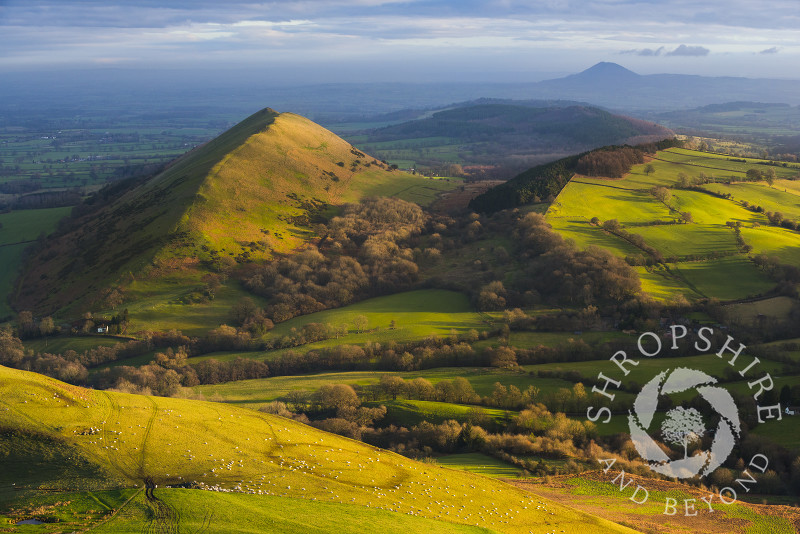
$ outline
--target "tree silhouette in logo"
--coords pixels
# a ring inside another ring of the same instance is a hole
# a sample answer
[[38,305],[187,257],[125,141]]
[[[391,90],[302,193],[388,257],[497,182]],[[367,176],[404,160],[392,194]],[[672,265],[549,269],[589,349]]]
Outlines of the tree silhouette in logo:
[[702,438],[706,430],[701,413],[693,408],[685,409],[682,407],[678,407],[667,412],[667,416],[661,427],[662,434],[665,440],[676,445],[682,445],[684,449],[684,458],[688,458],[688,445]]
[[[741,430],[737,408],[731,395],[723,388],[716,386],[717,380],[701,371],[685,368],[679,368],[669,371],[663,371],[645,384],[636,398],[628,419],[632,442],[639,453],[653,471],[676,478],[690,478],[697,475],[706,476],[722,464],[732,451]],[[694,409],[677,408],[670,411],[660,429],[664,440],[684,447],[684,458],[671,460],[649,433],[661,397],[685,392],[693,390],[710,405],[719,417],[719,422],[714,432],[714,438],[709,450],[701,450],[693,456],[688,456],[688,446],[702,436],[706,431],[701,413]]]

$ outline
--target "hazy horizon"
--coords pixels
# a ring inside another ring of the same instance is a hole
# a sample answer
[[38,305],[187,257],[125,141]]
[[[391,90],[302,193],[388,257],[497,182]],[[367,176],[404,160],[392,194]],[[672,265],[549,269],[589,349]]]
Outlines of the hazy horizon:
[[533,3],[504,0],[487,2],[355,0],[217,4],[209,1],[134,2],[129,0],[60,2],[12,0],[0,4],[0,72],[24,74],[72,71],[123,72],[184,72],[196,77],[217,72],[236,77],[264,78],[274,84],[311,85],[325,83],[411,82],[469,82],[528,83],[582,71],[601,61],[616,62],[642,75],[661,73],[784,79],[799,77],[795,70],[800,54],[796,29],[800,24],[795,2],[775,0],[755,4],[741,0],[715,0],[701,4],[684,0],[606,0]]

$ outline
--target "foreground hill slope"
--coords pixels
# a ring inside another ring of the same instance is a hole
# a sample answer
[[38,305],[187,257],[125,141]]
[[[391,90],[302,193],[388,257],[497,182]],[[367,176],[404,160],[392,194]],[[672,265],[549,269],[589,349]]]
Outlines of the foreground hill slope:
[[189,283],[202,272],[228,270],[240,263],[267,258],[296,248],[313,236],[313,220],[331,206],[376,194],[392,195],[423,180],[394,170],[359,151],[333,133],[298,115],[266,109],[259,111],[210,142],[185,155],[157,176],[115,184],[95,196],[34,253],[27,263],[13,299],[16,308],[51,314],[71,303],[80,313],[88,309],[111,308],[120,301],[127,286],[135,280],[163,279],[166,275],[185,278],[178,283]]
[[[543,528],[577,532],[631,532],[614,524],[531,495],[499,481],[419,463],[393,453],[321,431],[284,418],[215,403],[178,399],[140,396],[78,388],[32,373],[0,367],[0,501],[6,509],[12,504],[18,507],[45,488],[50,492],[75,492],[130,487],[179,485],[250,494],[235,504],[244,508],[277,505],[273,497],[285,497],[282,505],[291,507],[294,499],[302,499],[297,512],[319,502],[347,504],[363,512],[371,508],[464,525],[472,525],[500,532],[524,532]],[[206,507],[187,505],[193,491],[159,489],[154,496],[181,509],[180,521],[201,523],[214,506],[230,506],[230,495],[215,502],[208,492],[198,497]],[[135,509],[117,521],[139,524]]]

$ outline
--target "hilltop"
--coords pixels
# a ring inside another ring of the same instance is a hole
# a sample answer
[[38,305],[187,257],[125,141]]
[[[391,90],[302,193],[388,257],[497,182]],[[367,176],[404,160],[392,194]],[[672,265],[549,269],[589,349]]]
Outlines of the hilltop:
[[242,265],[267,259],[296,249],[315,236],[314,223],[335,212],[336,206],[375,194],[387,196],[427,185],[427,180],[399,172],[363,153],[329,131],[301,116],[266,109],[259,111],[210,142],[191,151],[154,176],[113,183],[76,208],[75,214],[29,257],[12,299],[14,307],[48,315],[69,306],[74,316],[91,309],[111,309],[122,303],[165,295],[164,300],[179,300],[199,287],[202,294],[204,273],[226,273]]
[[611,144],[636,143],[659,140],[674,135],[672,131],[656,124],[620,115],[595,107],[575,102],[547,101],[500,100],[488,98],[453,105],[437,111],[419,112],[419,117],[413,120],[369,130],[350,137],[366,149],[419,168],[434,168],[454,164],[479,167],[488,172],[487,167],[494,167],[490,175],[506,178],[531,165],[557,159],[565,155]]
[[[0,450],[5,468],[0,473],[0,500],[4,514],[47,487],[50,491],[44,499],[51,505],[39,508],[39,518],[53,517],[84,493],[149,487],[146,495],[129,493],[112,508],[124,510],[102,528],[108,531],[140,530],[155,522],[172,529],[206,523],[213,516],[215,528],[237,528],[220,523],[219,516],[235,523],[270,513],[273,526],[297,524],[297,513],[319,513],[313,526],[323,532],[337,524],[379,520],[391,523],[390,511],[410,529],[452,533],[447,527],[473,525],[480,528],[454,532],[527,532],[532,528],[563,529],[570,532],[627,532],[631,530],[532,495],[497,480],[417,462],[372,446],[321,431],[281,417],[216,403],[133,395],[79,388],[33,373],[0,367]],[[232,519],[224,509],[239,506],[241,517]],[[208,488],[216,492],[174,489],[168,487]],[[283,516],[265,510],[277,506],[284,510]],[[155,509],[148,518],[147,505]]]

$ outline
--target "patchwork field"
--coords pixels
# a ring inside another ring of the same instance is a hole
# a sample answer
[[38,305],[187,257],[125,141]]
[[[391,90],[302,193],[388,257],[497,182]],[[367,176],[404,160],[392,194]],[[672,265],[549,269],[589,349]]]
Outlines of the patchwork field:
[[[644,290],[659,300],[682,295],[690,299],[709,298],[733,300],[763,295],[776,285],[757,269],[749,259],[750,254],[775,255],[783,262],[800,265],[800,233],[784,228],[770,225],[766,215],[745,208],[742,201],[761,206],[766,211],[779,211],[792,220],[800,217],[800,195],[793,179],[799,174],[797,168],[766,165],[764,160],[749,160],[745,163],[715,154],[673,148],[662,151],[645,164],[636,166],[622,179],[593,178],[576,175],[558,196],[546,215],[554,229],[583,248],[593,245],[605,248],[621,257],[650,257],[648,251],[590,221],[594,216],[601,222],[617,219],[624,232],[638,236],[647,247],[651,247],[664,257],[667,264],[654,268],[638,267]],[[732,184],[708,183],[699,190],[677,189],[676,184],[682,175],[693,180],[702,174],[718,180],[734,180]],[[744,182],[748,169],[774,169],[777,178],[775,186],[770,188],[766,182]],[[732,228],[726,224],[731,221],[741,224],[741,237],[752,250],[742,249]],[[650,193],[652,188],[668,187],[669,197],[663,202]],[[682,213],[691,213],[691,222],[680,221]]]

